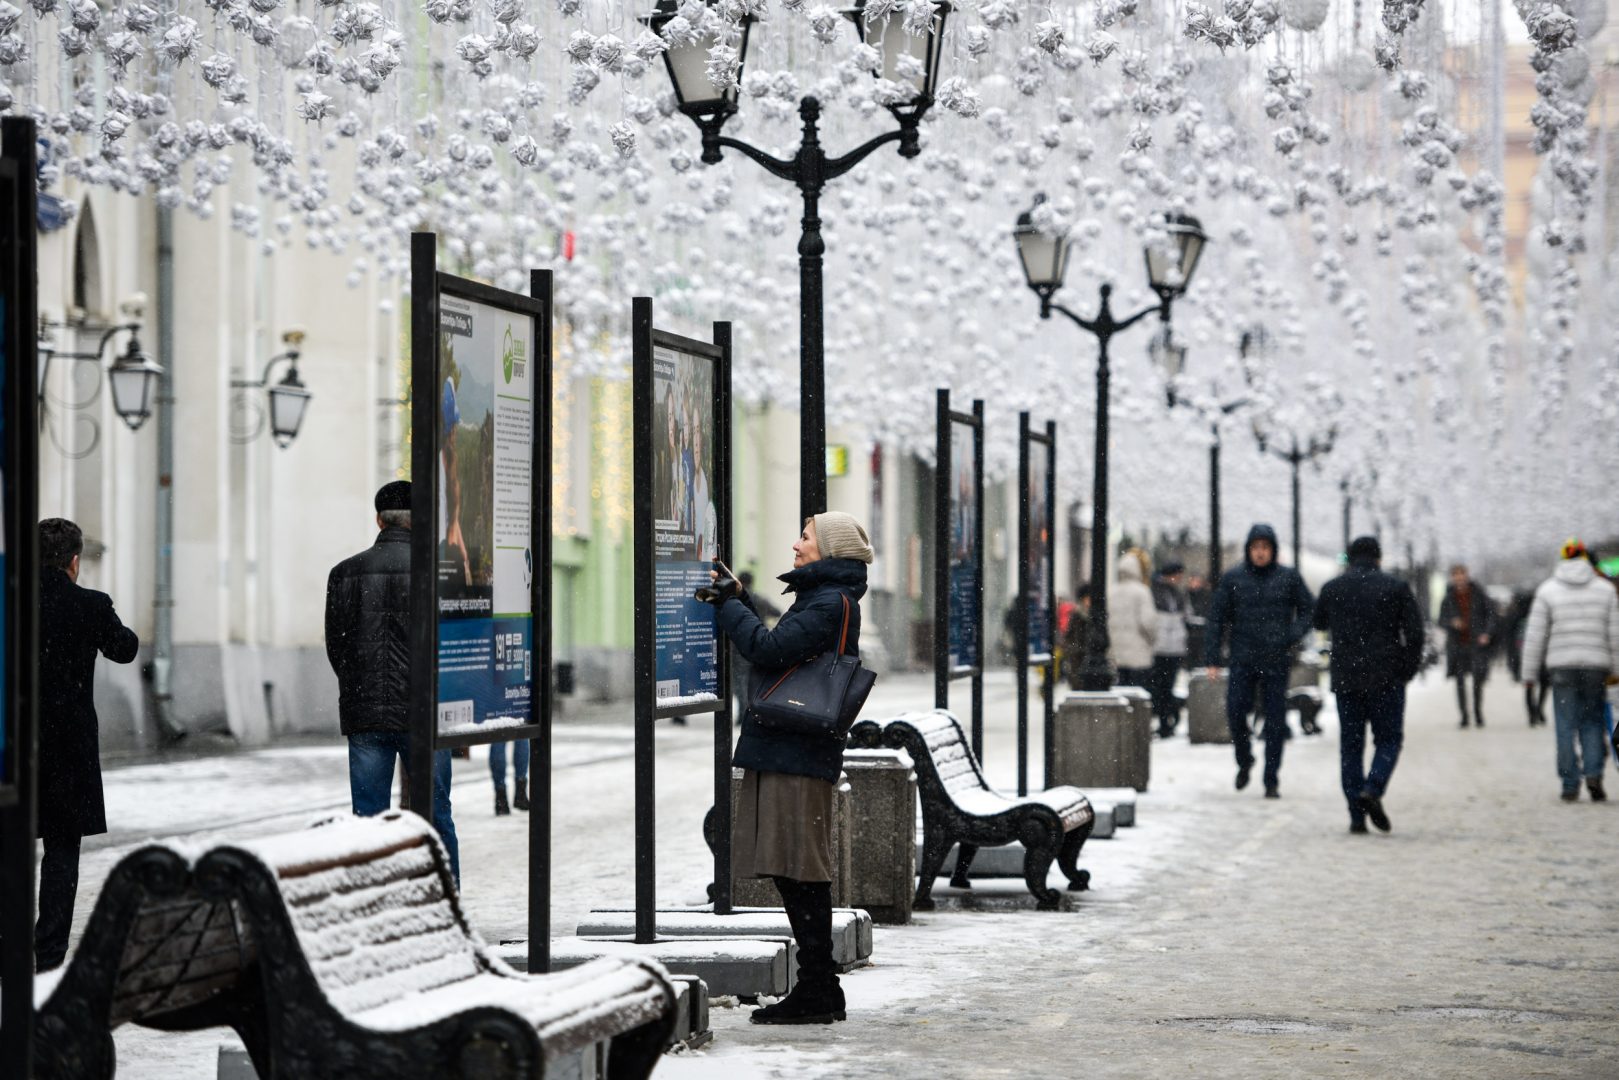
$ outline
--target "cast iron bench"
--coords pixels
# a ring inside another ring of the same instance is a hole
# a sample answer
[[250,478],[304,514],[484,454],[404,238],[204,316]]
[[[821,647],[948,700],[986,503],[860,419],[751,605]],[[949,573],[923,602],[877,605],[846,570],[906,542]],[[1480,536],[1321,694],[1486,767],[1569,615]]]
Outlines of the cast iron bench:
[[1055,910],[1060,906],[1061,892],[1049,887],[1046,878],[1054,859],[1074,892],[1088,888],[1090,874],[1076,866],[1079,853],[1095,822],[1092,807],[1080,789],[1064,785],[1021,798],[1004,795],[989,787],[955,717],[944,709],[906,713],[886,721],[859,721],[850,732],[850,747],[904,749],[916,764],[924,834],[915,909],[933,910],[932,887],[952,846],[962,845],[953,886],[970,887],[966,872],[977,849],[1021,842],[1025,849],[1024,879],[1040,910]]
[[676,994],[665,971],[654,962],[602,959],[553,975],[521,976],[496,958],[464,920],[437,836],[421,818],[396,812],[369,819],[339,818],[307,830],[201,851],[179,843],[146,846],[122,860],[106,881],[81,942],[66,966],[36,984],[37,1078],[102,1080],[115,1074],[112,1028],[126,1022],[173,1032],[229,1025],[240,1035],[261,1078],[306,1080],[427,1077],[540,1079],[553,1060],[593,1043],[609,1041],[608,1076],[620,1080],[646,1078],[671,1038]]

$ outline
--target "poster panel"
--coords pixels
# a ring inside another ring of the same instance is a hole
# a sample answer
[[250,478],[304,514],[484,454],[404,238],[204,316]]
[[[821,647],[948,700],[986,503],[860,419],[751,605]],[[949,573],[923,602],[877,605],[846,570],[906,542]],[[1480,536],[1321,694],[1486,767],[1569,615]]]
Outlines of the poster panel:
[[1051,628],[1050,624],[1053,598],[1050,594],[1052,547],[1051,510],[1048,499],[1049,451],[1044,443],[1035,443],[1028,448],[1029,467],[1028,474],[1029,489],[1026,494],[1029,515],[1027,564],[1029,568],[1027,599],[1028,654],[1035,657],[1049,655],[1052,651]]
[[980,644],[977,639],[981,593],[978,577],[979,555],[976,549],[978,533],[976,430],[974,424],[952,419],[950,475],[950,515],[948,575],[949,581],[949,665],[952,670],[979,666]]
[[659,344],[653,351],[653,488],[655,653],[655,695],[658,708],[718,700],[720,688],[720,647],[714,607],[693,598],[694,590],[709,583],[713,560],[723,556],[716,550],[719,533],[717,494],[710,483],[715,474],[714,360]]
[[438,736],[443,737],[530,724],[534,693],[532,585],[534,575],[532,465],[536,405],[533,384],[533,317],[442,291],[440,297],[437,397],[438,470],[437,563]]
[[[10,668],[10,621],[12,609],[9,580],[6,574],[6,523],[3,517],[9,510],[11,494],[8,483],[11,472],[5,419],[12,404],[9,398],[9,354],[10,280],[0,287],[0,792],[13,787],[17,784],[12,767],[12,748],[15,740],[10,730],[15,719],[9,706],[13,674]],[[12,252],[6,250],[0,253],[0,265],[10,266]],[[0,191],[0,197],[11,197],[10,191]]]

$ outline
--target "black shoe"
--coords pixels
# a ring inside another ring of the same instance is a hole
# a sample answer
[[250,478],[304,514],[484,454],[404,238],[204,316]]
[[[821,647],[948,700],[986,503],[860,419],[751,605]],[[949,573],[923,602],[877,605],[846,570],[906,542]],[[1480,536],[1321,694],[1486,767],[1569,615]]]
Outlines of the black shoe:
[[531,806],[528,794],[528,785],[527,780],[520,779],[515,781],[515,789],[512,804],[513,808],[519,811],[529,811]]
[[495,803],[494,812],[496,816],[507,816],[512,812],[508,802],[507,794],[504,787],[498,787],[495,792]]
[[1481,714],[1477,716],[1475,723],[1478,728],[1483,728],[1485,725],[1485,721]]
[[1592,801],[1597,802],[1606,801],[1607,797],[1600,777],[1586,777],[1586,786]]
[[1235,788],[1240,791],[1246,788],[1250,781],[1251,769],[1251,765],[1241,765],[1238,769],[1235,781]]
[[1368,794],[1362,794],[1358,801],[1360,807],[1371,822],[1379,831],[1386,832],[1391,831],[1391,823],[1378,797]]
[[1266,787],[1265,793],[1264,797],[1268,799],[1280,799],[1279,787],[1275,785],[1271,785]]
[[1464,729],[1470,727],[1470,721],[1468,717],[1464,716],[1460,719],[1459,727]]
[[1564,790],[1560,796],[1563,801],[1570,802],[1576,802],[1578,799],[1578,788],[1570,790]]
[[787,996],[773,1005],[755,1009],[749,1017],[751,1023],[783,1025],[828,1024],[847,1019],[844,996],[835,975],[828,980],[823,978],[801,979]]
[[1350,824],[1349,831],[1352,834],[1368,834],[1368,829],[1365,821],[1355,821]]

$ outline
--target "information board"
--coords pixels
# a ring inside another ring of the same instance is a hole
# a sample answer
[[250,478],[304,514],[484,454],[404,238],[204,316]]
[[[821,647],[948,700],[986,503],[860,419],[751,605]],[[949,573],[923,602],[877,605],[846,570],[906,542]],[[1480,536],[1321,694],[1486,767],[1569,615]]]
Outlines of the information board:
[[439,325],[438,374],[433,388],[437,414],[437,731],[440,738],[531,724],[535,690],[533,601],[535,565],[533,519],[535,411],[534,374],[534,321],[532,316],[441,290],[438,299]]
[[976,430],[973,424],[953,419],[950,458],[950,488],[948,565],[949,611],[949,664],[951,669],[979,667],[980,643],[978,639],[979,607],[982,601],[979,577],[978,522],[980,510],[978,503]]
[[719,529],[715,479],[715,360],[658,344],[653,351],[653,442],[655,669],[656,702],[659,708],[716,700],[720,694],[719,639],[713,606],[693,598],[694,590],[709,583],[714,559],[722,557],[717,549]]

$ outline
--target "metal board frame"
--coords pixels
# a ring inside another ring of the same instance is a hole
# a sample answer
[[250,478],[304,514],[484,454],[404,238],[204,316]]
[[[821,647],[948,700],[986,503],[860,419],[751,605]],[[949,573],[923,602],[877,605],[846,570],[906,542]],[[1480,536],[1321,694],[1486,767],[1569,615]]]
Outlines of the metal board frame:
[[[934,642],[935,708],[949,708],[949,685],[955,679],[968,678],[971,690],[970,737],[973,752],[982,766],[983,756],[984,587],[984,400],[974,399],[970,414],[951,410],[949,389],[940,387],[937,392],[937,442],[935,476]],[[978,598],[974,629],[977,650],[976,665],[951,667],[949,653],[950,591],[949,566],[953,423],[971,427],[975,449],[974,484],[977,512],[974,523],[974,545]]]
[[705,342],[655,329],[653,298],[642,296],[632,300],[632,360],[634,563],[634,699],[635,941],[645,944],[656,940],[656,895],[655,724],[660,719],[712,713],[714,725],[714,786],[716,833],[714,848],[714,912],[731,913],[731,843],[732,677],[729,648],[721,641],[716,653],[719,681],[718,701],[658,707],[656,693],[655,513],[653,491],[655,393],[653,360],[655,349],[664,347],[713,361],[714,477],[710,486],[718,514],[717,545],[724,558],[732,558],[732,417],[731,399],[732,325],[728,322],[713,323],[713,342]]
[[[1050,764],[1053,754],[1053,731],[1056,633],[1055,553],[1056,421],[1047,421],[1043,433],[1031,429],[1029,411],[1019,413],[1018,595],[1023,599],[1023,615],[1016,628],[1017,670],[1017,747],[1018,795],[1027,795],[1029,739],[1028,708],[1028,669],[1037,664],[1043,667],[1042,683],[1044,787],[1051,787]],[[1033,453],[1042,446],[1046,461],[1044,497],[1047,513],[1045,596],[1052,602],[1046,613],[1049,651],[1033,654],[1029,637],[1030,600],[1036,583],[1030,557],[1032,527],[1030,499]]]
[[438,750],[527,739],[530,745],[531,807],[529,818],[529,971],[549,970],[552,801],[551,730],[553,700],[552,587],[552,406],[553,284],[551,270],[531,270],[528,296],[440,272],[437,267],[437,242],[435,233],[417,232],[411,239],[412,522],[436,521],[438,497],[437,454],[437,386],[439,374],[439,295],[455,296],[530,317],[533,322],[535,407],[531,455],[531,538],[535,559],[530,598],[533,626],[533,690],[528,724],[442,738],[437,732],[438,629],[436,529],[412,529],[412,594],[415,599],[411,629],[410,727],[411,741],[409,777],[412,807],[428,809],[421,815],[431,822],[433,754]]
[[37,534],[38,408],[37,328],[36,135],[32,118],[0,118],[0,322],[0,353],[3,357],[4,481],[0,494],[3,499],[5,552],[4,597],[3,690],[7,775],[0,777],[0,984],[0,1039],[7,1069],[28,1077],[32,1067],[35,888],[35,750],[37,735],[37,618],[39,582]]

